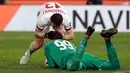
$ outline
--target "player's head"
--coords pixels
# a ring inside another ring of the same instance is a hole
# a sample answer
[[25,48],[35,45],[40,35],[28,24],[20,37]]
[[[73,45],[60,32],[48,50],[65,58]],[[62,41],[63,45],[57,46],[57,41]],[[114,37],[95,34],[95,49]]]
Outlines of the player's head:
[[47,34],[48,39],[53,40],[59,39],[63,39],[63,38],[62,34],[57,31],[51,31],[48,33]]
[[50,18],[51,22],[54,23],[54,26],[60,26],[62,24],[63,18],[61,14],[57,13],[53,14]]

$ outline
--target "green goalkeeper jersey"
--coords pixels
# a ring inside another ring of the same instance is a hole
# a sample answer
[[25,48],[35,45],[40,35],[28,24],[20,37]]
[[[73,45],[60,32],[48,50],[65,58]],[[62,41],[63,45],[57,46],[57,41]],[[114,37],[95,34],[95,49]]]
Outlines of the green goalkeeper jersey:
[[[66,65],[69,59],[73,58],[73,57],[76,52],[76,47],[74,46],[75,45],[65,40],[54,40],[50,42],[45,45],[45,54],[48,61],[48,67],[57,67],[61,69],[66,69]],[[93,55],[88,53],[84,53],[82,59],[81,58],[82,67],[81,69],[85,68],[86,69],[93,69],[98,68],[98,70],[105,61]]]
[[68,59],[72,57],[76,51],[76,47],[71,43],[65,40],[54,40],[50,42],[45,45],[45,53],[48,61],[48,65],[49,67],[53,67],[57,65],[59,67],[62,69],[65,68],[66,62],[67,64]]

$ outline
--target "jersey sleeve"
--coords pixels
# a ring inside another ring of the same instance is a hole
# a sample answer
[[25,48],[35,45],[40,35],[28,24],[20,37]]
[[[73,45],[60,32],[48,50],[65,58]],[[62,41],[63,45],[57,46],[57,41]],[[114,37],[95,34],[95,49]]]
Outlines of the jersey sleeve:
[[42,11],[44,8],[42,8],[43,6],[42,4],[42,6],[38,8],[37,15],[36,28],[40,29],[38,30],[43,30],[43,25],[41,19],[42,21],[42,14],[43,16]]
[[37,28],[40,30],[43,30],[44,28],[42,24],[38,21],[37,20],[36,27]]
[[47,59],[48,63],[48,67],[50,68],[54,68],[55,66],[55,64],[52,58],[51,57],[47,46],[45,46],[45,55]]
[[71,22],[68,16],[69,15],[67,15],[63,17],[63,23],[62,23],[64,26],[65,30],[68,30],[72,28]]
[[49,23],[49,20],[47,19],[45,15],[39,14],[39,16],[37,18],[37,22],[36,27],[41,30],[43,30],[45,26]]

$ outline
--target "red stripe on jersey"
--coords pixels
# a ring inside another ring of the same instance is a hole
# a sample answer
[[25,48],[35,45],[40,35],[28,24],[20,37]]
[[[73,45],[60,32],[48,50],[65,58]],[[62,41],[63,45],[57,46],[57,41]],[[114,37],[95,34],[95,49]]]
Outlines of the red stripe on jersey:
[[36,29],[37,28],[40,30],[44,30],[40,28],[36,25]]
[[71,29],[73,27],[68,28],[70,29],[64,29],[67,31]]

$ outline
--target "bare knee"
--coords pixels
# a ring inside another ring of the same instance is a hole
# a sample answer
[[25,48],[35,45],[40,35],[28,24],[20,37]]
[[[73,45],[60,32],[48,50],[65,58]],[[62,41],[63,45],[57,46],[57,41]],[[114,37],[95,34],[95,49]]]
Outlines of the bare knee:
[[43,45],[43,43],[36,43],[36,48],[38,49],[42,47]]
[[31,43],[33,43],[33,47],[34,49],[38,49],[42,47],[44,42],[44,39],[37,39],[39,38],[35,39],[36,40]]

